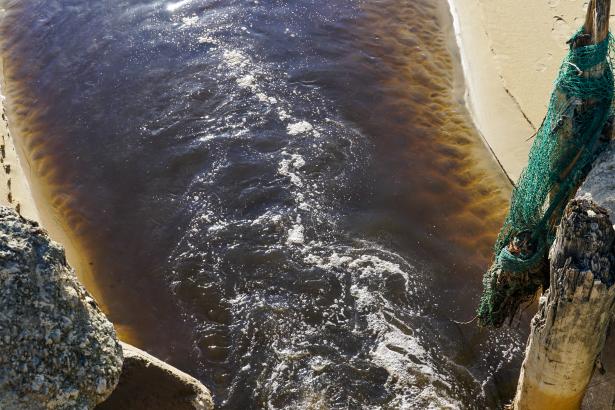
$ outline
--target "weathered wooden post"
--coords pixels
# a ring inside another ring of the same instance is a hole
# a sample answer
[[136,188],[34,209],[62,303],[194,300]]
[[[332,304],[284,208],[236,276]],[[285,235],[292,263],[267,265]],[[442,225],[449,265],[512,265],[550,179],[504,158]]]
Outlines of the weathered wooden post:
[[530,337],[514,403],[514,409],[524,410],[528,409],[555,410],[579,409],[585,392],[593,374],[599,354],[603,349],[608,327],[614,311],[615,295],[615,255],[613,251],[615,232],[607,212],[590,200],[574,200],[568,206],[558,230],[556,241],[551,250],[551,285],[541,298],[539,311],[533,319]]

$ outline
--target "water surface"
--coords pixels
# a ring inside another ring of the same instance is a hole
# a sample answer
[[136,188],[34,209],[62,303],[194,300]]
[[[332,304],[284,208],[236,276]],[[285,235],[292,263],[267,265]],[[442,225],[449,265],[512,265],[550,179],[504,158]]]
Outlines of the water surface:
[[187,0],[176,2],[124,0],[7,0],[0,29],[9,120],[34,177],[37,195],[52,204],[48,218],[58,224],[87,261],[79,270],[124,336],[202,380],[213,391],[220,408],[496,408],[512,398],[525,337],[515,328],[489,333],[452,321],[471,319],[481,290],[481,279],[509,194],[506,179],[472,126],[463,103],[463,85],[445,0],[394,1],[322,0],[273,1]]

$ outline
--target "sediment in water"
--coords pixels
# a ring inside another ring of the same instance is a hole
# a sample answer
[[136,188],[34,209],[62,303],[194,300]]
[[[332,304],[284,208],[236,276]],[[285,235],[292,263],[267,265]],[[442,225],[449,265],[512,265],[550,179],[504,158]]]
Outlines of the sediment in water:
[[[228,360],[238,343],[231,332],[243,327],[233,315],[232,289],[251,286],[251,294],[259,294],[259,280],[243,285],[244,278],[274,269],[249,270],[258,263],[269,269],[265,256],[249,254],[254,247],[242,242],[242,253],[214,255],[225,262],[228,271],[241,273],[236,278],[223,278],[220,290],[205,279],[213,268],[200,252],[208,229],[212,228],[208,239],[227,245],[237,232],[224,231],[226,225],[205,224],[200,215],[179,215],[190,220],[194,217],[195,229],[179,235],[189,246],[167,256],[164,245],[155,249],[168,270],[185,268],[173,288],[185,309],[180,313],[146,285],[154,282],[151,263],[136,252],[113,253],[110,243],[125,244],[127,249],[140,249],[133,244],[153,243],[160,238],[142,235],[151,224],[190,226],[169,210],[182,206],[209,215],[192,197],[205,201],[207,192],[190,192],[191,187],[166,185],[169,196],[186,196],[180,201],[166,204],[155,194],[156,203],[132,201],[135,187],[124,183],[133,176],[123,170],[138,170],[137,164],[148,169],[162,161],[179,174],[208,166],[210,159],[202,146],[217,138],[195,141],[188,154],[147,162],[140,158],[129,158],[135,166],[126,168],[116,157],[126,153],[103,154],[113,149],[108,142],[87,161],[80,158],[86,151],[67,152],[73,146],[96,145],[87,132],[101,127],[83,127],[88,143],[83,145],[84,133],[74,135],[75,139],[61,139],[63,127],[60,109],[53,110],[53,103],[70,104],[70,99],[54,99],[38,92],[32,71],[20,70],[21,54],[14,51],[9,69],[13,86],[9,98],[18,134],[37,177],[33,185],[39,201],[50,204],[42,218],[57,226],[57,237],[75,250],[73,260],[82,267],[82,275],[103,303],[124,336],[128,333],[121,323],[136,324],[148,337],[138,339],[149,346],[186,342],[188,350],[164,350],[172,358],[188,358],[197,350],[202,361],[210,360],[217,369],[204,371],[224,388],[232,384],[232,377],[241,377],[241,367],[229,370]],[[376,149],[375,195],[383,209],[383,223],[366,228],[363,232],[390,234],[402,247],[415,249],[439,263],[437,279],[464,289],[477,280],[471,267],[488,261],[492,239],[502,216],[508,184],[473,129],[462,105],[463,87],[451,35],[438,31],[450,25],[443,2],[402,6],[391,1],[387,6],[365,4],[364,16],[351,34],[357,41],[343,46],[361,46],[356,67],[342,66],[343,72],[356,75],[354,84],[371,84],[363,90],[356,90],[357,98],[349,98],[347,86],[331,85],[345,94],[337,102],[350,112],[343,121],[356,122]],[[303,163],[292,156],[291,173],[277,176],[274,183],[287,190],[281,179],[298,179],[306,185],[314,176],[307,173],[319,167],[307,154]],[[304,217],[302,226],[294,220],[283,250],[293,254],[310,240],[310,220]],[[195,341],[174,330],[177,322],[185,316],[198,318],[199,338]],[[321,167],[357,166],[342,162],[347,151],[339,148],[335,162]],[[237,197],[258,201],[258,192],[245,190],[228,202],[234,205]],[[237,64],[246,64],[248,52],[229,49]],[[304,73],[307,85],[315,74],[326,86],[328,78],[317,73]],[[193,254],[169,267],[165,258],[172,258]],[[294,141],[304,137],[295,126],[290,128]],[[246,162],[236,172],[222,175],[243,177]],[[105,112],[84,112],[84,118],[101,117]],[[289,315],[277,313],[279,317],[271,326],[279,326]],[[118,280],[105,275],[115,271],[126,275]],[[255,148],[270,150],[271,138]],[[210,91],[198,90],[195,100],[206,97]],[[243,76],[237,78],[248,87],[256,85]],[[107,160],[115,172],[101,172]],[[333,154],[318,152],[322,163]],[[316,290],[307,286],[299,291],[309,295]],[[133,226],[127,215],[143,219]],[[284,254],[279,249],[272,255],[280,261]],[[102,185],[100,198],[90,193]],[[326,26],[326,30],[339,30],[337,23]],[[467,301],[459,309],[474,310]],[[247,89],[236,94],[247,100]],[[80,178],[98,172],[99,178]],[[158,316],[168,308],[171,312],[166,317]],[[365,143],[357,138],[348,145]],[[347,27],[339,37],[349,36]],[[161,172],[158,176],[176,181]],[[246,147],[237,143],[232,150]],[[391,15],[400,19],[391,24]],[[318,130],[325,126],[313,122]],[[461,304],[451,298],[450,305]],[[289,97],[275,94],[278,100]],[[219,186],[229,181],[221,178]],[[307,192],[319,196],[321,191]],[[151,209],[164,209],[157,214]],[[265,281],[271,278],[256,276]]]

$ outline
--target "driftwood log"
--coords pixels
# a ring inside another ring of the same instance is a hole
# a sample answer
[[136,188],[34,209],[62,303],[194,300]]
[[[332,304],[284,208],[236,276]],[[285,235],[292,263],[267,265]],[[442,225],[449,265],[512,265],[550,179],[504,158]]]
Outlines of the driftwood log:
[[541,298],[539,311],[532,321],[531,333],[514,404],[514,409],[560,409],[579,409],[605,341],[615,302],[615,281],[613,244],[615,240],[615,233],[607,211],[588,199],[576,199],[568,205],[558,231],[557,238],[551,250],[551,276],[550,287]]

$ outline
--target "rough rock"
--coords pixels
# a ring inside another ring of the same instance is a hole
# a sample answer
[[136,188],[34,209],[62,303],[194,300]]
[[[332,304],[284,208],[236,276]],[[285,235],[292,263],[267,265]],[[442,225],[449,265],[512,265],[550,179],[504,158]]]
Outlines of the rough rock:
[[79,283],[72,269],[67,265],[63,248],[49,238],[37,223],[26,220],[9,208],[0,207],[0,409],[90,409],[108,397],[118,382],[122,366],[122,349],[117,339],[114,328],[97,306],[95,301]]
[[189,410],[209,410],[214,408],[210,392],[199,381],[139,349],[127,344],[121,343],[124,350],[124,362],[123,371],[117,388],[105,402],[97,406],[96,410]]

